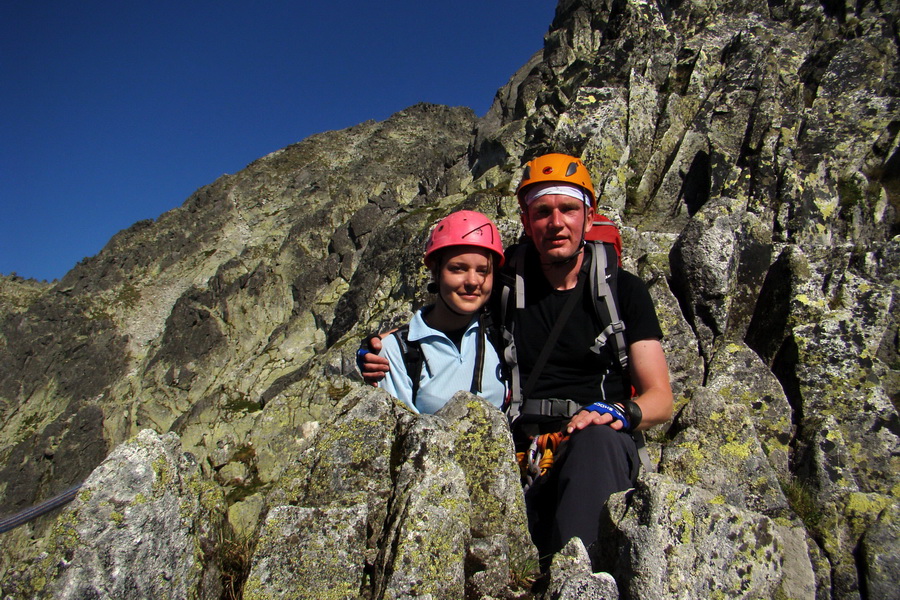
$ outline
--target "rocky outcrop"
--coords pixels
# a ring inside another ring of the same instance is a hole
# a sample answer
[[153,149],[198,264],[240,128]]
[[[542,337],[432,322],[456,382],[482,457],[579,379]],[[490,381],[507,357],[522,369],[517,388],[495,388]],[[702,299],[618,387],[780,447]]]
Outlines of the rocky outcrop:
[[[389,598],[428,596],[445,598],[482,597],[513,588],[512,573],[519,573],[524,578],[537,563],[536,552],[529,541],[517,466],[513,459],[511,438],[504,415],[478,397],[460,392],[437,415],[414,415],[381,390],[352,392],[295,463],[288,466],[266,501],[276,507],[265,520],[245,591],[245,597],[265,597],[273,590],[308,590],[303,597],[344,597],[367,596]],[[286,563],[278,540],[291,539],[293,559]]]
[[[461,391],[439,414],[417,416],[379,389],[359,388],[337,407],[334,419],[323,426],[286,470],[264,500],[260,527],[244,540],[249,567],[242,598],[473,597],[519,597],[536,573],[537,555],[529,540],[518,473],[505,416],[482,399]],[[140,599],[154,597],[220,598],[223,592],[225,501],[220,487],[202,474],[191,456],[182,452],[176,435],[143,430],[137,437],[119,446],[88,478],[74,503],[62,513],[43,547],[32,548],[21,566],[9,570],[2,582],[2,597],[66,598],[107,597]]]
[[807,556],[806,539],[802,532],[797,533],[758,512],[739,509],[720,494],[715,496],[699,486],[687,486],[650,474],[628,496],[618,495],[609,501],[604,545],[596,551],[601,555],[595,563],[623,583],[623,596],[629,598],[671,597],[704,599],[713,597],[796,598],[815,598],[815,580],[811,562]]
[[12,314],[22,312],[51,285],[45,282],[41,283],[31,279],[26,280],[13,274],[9,276],[0,275],[0,319],[5,319]]
[[553,600],[617,600],[620,596],[615,579],[607,572],[600,572],[594,573],[590,558],[582,543],[577,538],[569,541],[565,547],[553,557],[550,581],[544,597]]
[[192,456],[182,453],[176,434],[161,435],[146,429],[128,443],[121,445],[94,471],[81,488],[76,499],[57,521],[46,538],[39,554],[8,571],[2,585],[3,597],[60,599],[97,598],[181,598],[216,599],[222,595],[221,561],[216,550],[222,536],[225,504],[221,488],[203,476]]
[[[568,547],[544,588],[553,598],[609,596],[608,579],[590,574],[585,555],[614,576],[621,597],[781,596],[844,599],[884,598],[898,578],[896,517],[900,495],[900,360],[897,312],[900,263],[900,64],[897,2],[811,3],[802,0],[656,3],[633,0],[561,0],[543,47],[503,87],[483,120],[464,110],[420,104],[381,122],[321,134],[275,153],[198,191],[175,211],[125,230],[53,287],[1,281],[0,359],[0,514],[10,514],[81,482],[112,452],[144,429],[176,434],[204,477],[220,486],[228,509],[222,548],[254,547],[254,558],[223,560],[223,582],[247,581],[244,592],[260,594],[332,552],[364,566],[329,574],[331,590],[364,589],[375,598],[432,593],[498,597],[513,593],[504,574],[523,557],[524,526],[483,518],[509,481],[478,454],[468,463],[451,431],[471,414],[414,419],[383,399],[363,402],[352,356],[362,333],[400,323],[427,299],[419,252],[430,225],[453,209],[470,208],[495,216],[507,243],[520,234],[512,191],[523,161],[549,149],[579,154],[592,172],[602,211],[622,225],[626,266],[647,281],[660,314],[678,411],[674,422],[648,435],[657,473],[610,504],[606,524],[614,552]],[[53,514],[4,534],[0,562],[3,585],[34,585],[16,569],[38,540],[46,544],[61,523]],[[340,549],[311,548],[288,572],[276,558],[291,538],[320,541],[322,528],[333,532]],[[433,554],[448,568],[440,582],[430,580]],[[479,488],[469,477],[486,469],[495,479]]]
[[[398,218],[433,196],[457,191],[456,177],[446,169],[462,155],[475,118],[470,110],[420,105],[381,123],[364,123],[348,130],[321,134],[259,160],[239,174],[225,177],[196,193],[182,206],[153,223],[141,222],[114,237],[97,257],[84,261],[58,283],[0,322],[0,415],[4,424],[0,466],[3,512],[18,510],[84,479],[112,448],[143,428],[178,432],[200,462],[220,471],[251,442],[249,432],[260,418],[301,425],[331,408],[342,383],[321,385],[322,364],[314,365],[328,347],[337,316],[355,319],[373,309],[368,297],[383,288],[373,282],[355,310],[339,304],[370,240],[385,265],[364,270],[394,279],[401,275],[386,266],[399,251],[395,238],[376,225]],[[349,363],[332,354],[326,371],[335,375],[349,372]],[[408,237],[416,236],[425,215],[409,219]],[[258,443],[255,450],[267,458],[281,451]],[[408,301],[398,296],[380,307],[394,310]],[[219,423],[222,435],[207,435],[212,422]],[[272,404],[269,415],[257,414],[262,403]]]

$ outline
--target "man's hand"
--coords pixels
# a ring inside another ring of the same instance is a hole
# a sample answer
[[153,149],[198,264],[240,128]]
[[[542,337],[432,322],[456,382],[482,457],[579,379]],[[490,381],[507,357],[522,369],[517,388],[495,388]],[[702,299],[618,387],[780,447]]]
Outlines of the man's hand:
[[362,376],[366,383],[376,387],[378,381],[382,380],[386,374],[390,369],[387,359],[378,355],[382,348],[381,336],[375,335],[368,339],[369,351],[362,347],[358,352],[358,362]]
[[569,422],[566,429],[567,433],[571,434],[575,431],[580,430],[592,425],[606,425],[616,430],[621,430],[623,427],[623,423],[615,418],[610,414],[583,410],[573,416]]
[[[645,340],[632,343],[629,348],[629,361],[632,382],[635,386],[638,396],[632,399],[638,406],[642,414],[640,421],[634,429],[639,432],[652,426],[666,421],[672,417],[673,405],[673,397],[669,381],[669,373],[663,350],[659,342],[655,340]],[[616,430],[623,430],[624,424],[612,415],[583,410],[572,417],[567,427],[568,434],[592,425],[607,425]]]

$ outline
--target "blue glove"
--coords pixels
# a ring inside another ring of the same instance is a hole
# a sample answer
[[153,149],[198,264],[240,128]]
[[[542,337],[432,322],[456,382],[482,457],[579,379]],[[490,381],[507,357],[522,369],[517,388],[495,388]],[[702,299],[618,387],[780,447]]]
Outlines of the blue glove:
[[370,353],[370,350],[363,348],[357,349],[356,358],[356,362],[358,370],[362,373],[363,369],[363,360],[366,354]]
[[361,339],[360,347],[356,353],[356,365],[361,374],[363,371],[363,363],[366,355],[372,351],[370,341],[376,337],[381,337],[376,333],[370,333]]
[[615,420],[620,420],[623,424],[623,431],[630,431],[630,424],[628,419],[624,413],[618,408],[612,405],[602,402],[597,402],[584,407],[585,410],[602,414],[611,414]]

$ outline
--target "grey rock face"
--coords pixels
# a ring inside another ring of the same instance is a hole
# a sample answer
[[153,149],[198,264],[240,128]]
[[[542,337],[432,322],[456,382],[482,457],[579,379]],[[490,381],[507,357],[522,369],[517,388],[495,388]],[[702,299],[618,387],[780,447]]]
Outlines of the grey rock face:
[[496,534],[507,540],[512,567],[522,568],[528,562],[534,560],[534,550],[527,532],[527,524],[518,468],[511,453],[512,439],[505,417],[473,395],[459,394],[434,415],[446,422],[450,435],[450,451],[463,471],[469,491],[472,508],[470,527],[476,539],[492,539]]
[[692,400],[679,416],[678,425],[684,427],[663,450],[660,470],[690,485],[701,485],[704,489],[721,494],[725,502],[731,505],[756,511],[775,517],[791,518],[793,514],[781,490],[776,473],[767,459],[747,407],[740,404],[727,404],[720,395],[708,391],[704,388],[696,393]]
[[181,450],[177,436],[169,434],[162,436],[146,429],[132,440],[118,447],[86,480],[73,504],[64,511],[53,528],[41,553],[7,574],[2,583],[4,597],[70,599],[95,597],[133,599],[176,597],[214,600],[222,595],[222,582],[216,546],[221,538],[225,503],[220,488],[203,477],[197,464]]
[[330,509],[326,510],[288,506],[277,507],[269,512],[260,535],[252,568],[242,597],[248,600],[259,598],[357,598],[364,579],[364,556],[361,551],[365,546],[367,512],[365,504],[354,507]]
[[783,590],[784,546],[774,522],[758,513],[739,510],[702,490],[678,484],[661,476],[650,474],[630,494],[629,500],[622,493],[610,499],[605,541],[595,561],[602,570],[609,571],[623,586],[623,598],[677,598],[744,597],[774,598],[780,593],[792,598],[794,590]]
[[[659,475],[614,505],[616,540],[625,545],[610,568],[622,597],[700,597],[704,595],[857,599],[890,592],[900,548],[894,519],[900,503],[900,358],[897,274],[900,270],[900,64],[897,1],[849,4],[730,0],[724,3],[561,0],[543,46],[503,87],[483,120],[466,110],[418,104],[386,120],[313,136],[209,184],[154,222],[138,222],[51,287],[4,278],[0,286],[0,515],[12,514],[85,479],[106,457],[141,431],[175,432],[205,478],[219,486],[229,506],[225,540],[258,546],[252,560],[224,574],[227,581],[276,581],[288,576],[263,558],[278,551],[277,532],[308,519],[327,524],[350,514],[348,528],[332,527],[345,555],[364,558],[363,587],[379,598],[431,593],[512,598],[521,591],[500,576],[510,570],[527,582],[530,551],[505,449],[501,423],[479,423],[465,400],[446,415],[418,419],[359,386],[353,355],[363,333],[397,326],[428,299],[420,250],[431,225],[454,209],[477,209],[495,218],[507,243],[521,233],[513,192],[523,161],[549,150],[582,155],[595,183],[600,210],[622,225],[626,267],[646,280],[658,307],[678,410],[674,423],[648,432]],[[52,539],[61,522],[52,514],[6,534],[0,547],[0,582],[30,586],[16,566]],[[333,589],[353,589],[360,572],[335,573]],[[471,431],[478,431],[485,454],[462,457]],[[439,582],[429,555],[454,557]],[[725,558],[749,568],[713,576]],[[507,519],[496,518],[498,506],[514,507]],[[596,592],[595,576],[575,577]]]
[[505,593],[512,587],[511,572],[527,573],[527,564],[537,565],[535,551],[528,539],[522,498],[504,415],[480,398],[459,392],[437,415],[415,415],[381,391],[364,389],[349,396],[268,497],[271,508],[264,524],[244,593],[246,597],[264,597],[274,591],[291,598],[413,597],[456,598]]
[[552,575],[548,588],[543,597],[548,600],[618,600],[620,596],[616,582],[610,574],[605,572],[594,573],[588,553],[580,539],[574,538],[554,557],[551,569]]
[[462,469],[451,458],[452,447],[446,437],[441,436],[438,426],[427,419],[419,419],[404,437],[401,452],[404,459],[398,469],[395,492],[391,500],[387,525],[380,542],[379,562],[383,567],[375,579],[376,595],[386,598],[408,598],[412,597],[457,598],[465,596],[465,557],[473,508],[468,501],[469,493]]
[[886,508],[879,514],[877,519],[867,530],[863,537],[861,551],[864,555],[864,561],[867,571],[865,575],[869,597],[874,598],[887,598],[896,592],[896,583],[900,574],[900,557],[896,552],[896,541],[900,535],[897,505],[893,504]]

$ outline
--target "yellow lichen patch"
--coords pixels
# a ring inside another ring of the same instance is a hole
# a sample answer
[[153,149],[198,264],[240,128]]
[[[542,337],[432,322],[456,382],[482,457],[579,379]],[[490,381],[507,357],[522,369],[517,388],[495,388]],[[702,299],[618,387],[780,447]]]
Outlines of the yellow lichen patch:
[[155,477],[153,484],[153,488],[154,492],[161,492],[167,489],[170,483],[171,483],[172,475],[169,469],[169,466],[164,456],[158,456],[152,463],[152,467]]
[[670,489],[666,494],[665,500],[667,504],[672,505],[676,503],[685,496],[685,492],[675,489]]
[[678,444],[678,446],[688,451],[692,459],[699,461],[705,458],[704,454],[700,450],[700,444],[697,442],[689,441]]
[[693,536],[693,530],[696,524],[693,513],[686,509],[681,511],[681,517],[680,521],[683,523],[684,527],[681,533],[680,540],[683,544],[687,544],[691,543]]
[[894,499],[888,496],[877,494],[869,494],[858,492],[852,492],[847,499],[847,512],[859,515],[876,515],[894,503]]
[[750,443],[748,442],[742,444],[735,442],[728,442],[720,447],[720,452],[724,455],[733,456],[742,460],[745,460],[751,456],[752,452]]
[[783,527],[790,528],[794,527],[794,522],[790,519],[786,517],[782,516],[777,516],[772,519],[774,523],[775,523],[779,526]]

